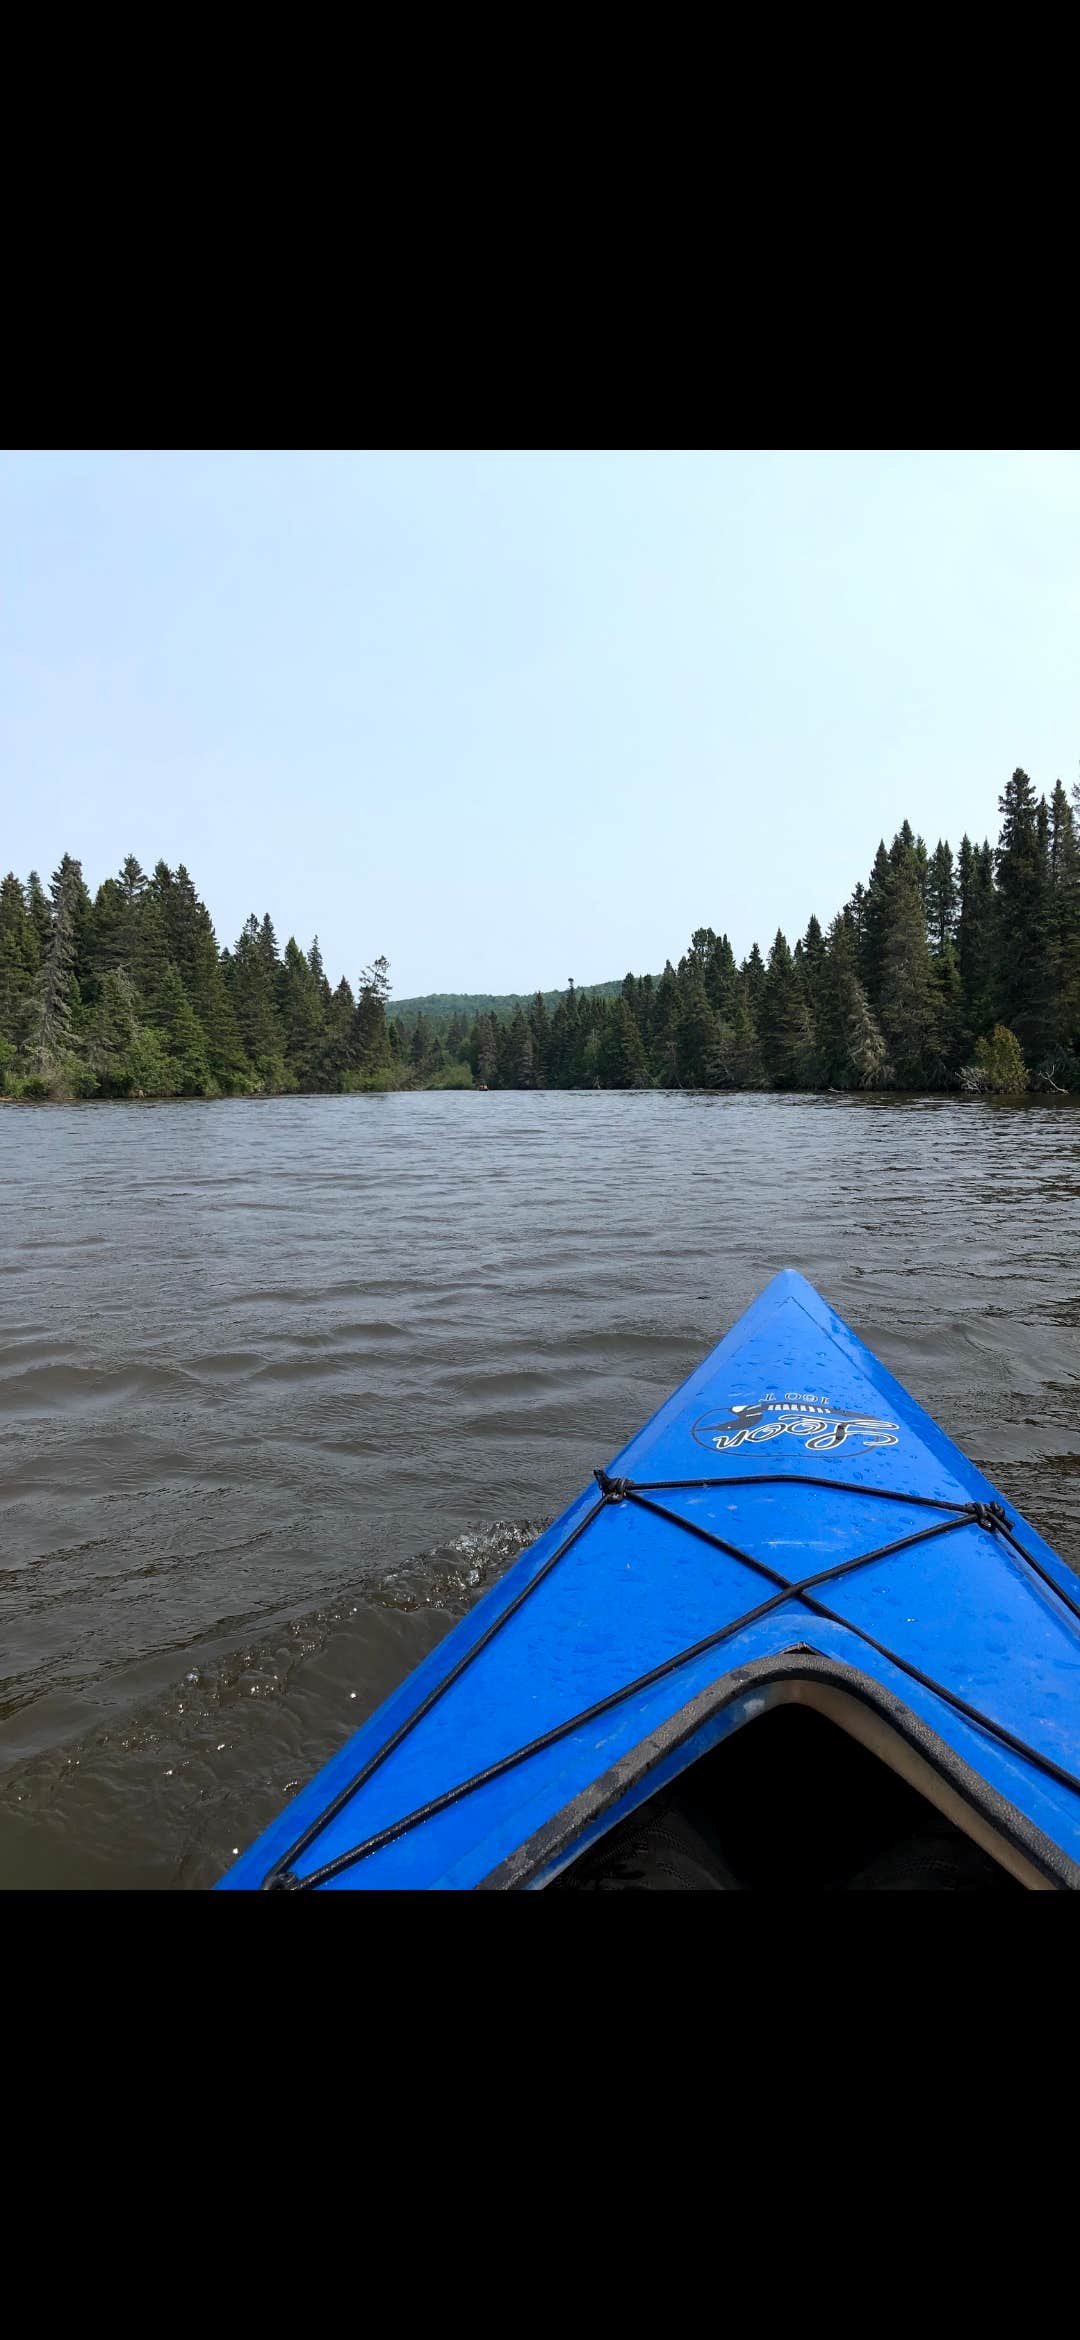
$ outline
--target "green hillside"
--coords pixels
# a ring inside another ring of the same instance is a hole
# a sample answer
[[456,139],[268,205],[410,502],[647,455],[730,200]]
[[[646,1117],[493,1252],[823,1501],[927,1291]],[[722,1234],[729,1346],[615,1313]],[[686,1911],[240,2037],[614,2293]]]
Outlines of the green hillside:
[[[518,1007],[530,1008],[536,997],[535,993],[502,995],[452,993],[424,995],[388,1002],[389,1016],[408,1022],[421,1014],[431,1022],[449,1021],[455,1016],[470,1023],[478,1014],[493,1014],[500,1018],[511,1018]],[[577,997],[611,998],[618,995],[622,988],[620,980],[578,987]],[[553,1013],[566,991],[552,990],[542,994],[549,1013]]]

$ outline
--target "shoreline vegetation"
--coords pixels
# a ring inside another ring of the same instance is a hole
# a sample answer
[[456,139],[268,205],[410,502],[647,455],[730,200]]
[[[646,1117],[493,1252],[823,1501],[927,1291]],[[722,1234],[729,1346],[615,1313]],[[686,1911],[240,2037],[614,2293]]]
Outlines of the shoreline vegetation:
[[999,842],[926,845],[905,822],[825,932],[814,916],[793,948],[779,930],[766,955],[756,945],[738,965],[726,934],[699,927],[677,966],[611,983],[469,1013],[466,995],[445,995],[447,1010],[406,1020],[393,1005],[386,959],[331,987],[316,939],[305,952],[291,936],[280,952],[270,915],[250,917],[233,949],[219,949],[211,919],[184,865],[145,872],[133,856],[90,897],[79,862],[65,854],[46,892],[37,873],[0,882],[0,1102],[506,1088],[958,1092],[966,1095],[1080,1092],[1080,786],[1040,796],[1019,768],[999,797]]

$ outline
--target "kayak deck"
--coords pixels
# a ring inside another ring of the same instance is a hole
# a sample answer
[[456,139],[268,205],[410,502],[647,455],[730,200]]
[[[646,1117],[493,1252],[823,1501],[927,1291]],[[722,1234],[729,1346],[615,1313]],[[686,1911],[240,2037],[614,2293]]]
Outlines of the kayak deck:
[[684,1834],[709,1781],[719,1783],[706,1838],[726,1869],[718,1809],[735,1810],[735,1772],[767,1768],[761,1729],[787,1734],[792,1795],[812,1713],[823,1779],[833,1759],[819,1733],[844,1737],[848,1802],[855,1745],[877,1769],[879,1800],[899,1779],[951,1828],[1023,1884],[1080,1884],[1080,1589],[1076,1578],[808,1285],[790,1270],[777,1277],[690,1379],[264,1833],[221,1885],[351,1889],[584,1884],[618,1829],[642,1836],[641,1807]]

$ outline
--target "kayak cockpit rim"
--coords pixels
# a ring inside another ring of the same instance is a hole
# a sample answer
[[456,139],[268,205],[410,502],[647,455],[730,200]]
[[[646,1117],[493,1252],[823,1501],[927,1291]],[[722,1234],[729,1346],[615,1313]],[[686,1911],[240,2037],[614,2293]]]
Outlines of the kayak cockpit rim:
[[565,1872],[641,1805],[686,1773],[710,1750],[780,1707],[802,1707],[824,1718],[907,1783],[936,1812],[979,1847],[1018,1884],[1029,1890],[1080,1889],[1080,1865],[971,1767],[920,1716],[866,1672],[802,1646],[726,1672],[623,1755],[477,1883],[477,1890],[542,1889]]

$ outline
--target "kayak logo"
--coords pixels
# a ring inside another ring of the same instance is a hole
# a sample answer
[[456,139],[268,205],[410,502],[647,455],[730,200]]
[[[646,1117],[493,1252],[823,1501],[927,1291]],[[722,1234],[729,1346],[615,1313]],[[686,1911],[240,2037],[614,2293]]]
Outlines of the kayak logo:
[[895,1446],[898,1442],[899,1425],[894,1421],[838,1407],[819,1395],[769,1392],[760,1400],[732,1405],[726,1415],[701,1417],[692,1428],[696,1442],[714,1452],[729,1452],[751,1444],[760,1445],[786,1435],[801,1439],[808,1453],[832,1452],[851,1442],[864,1450]]

